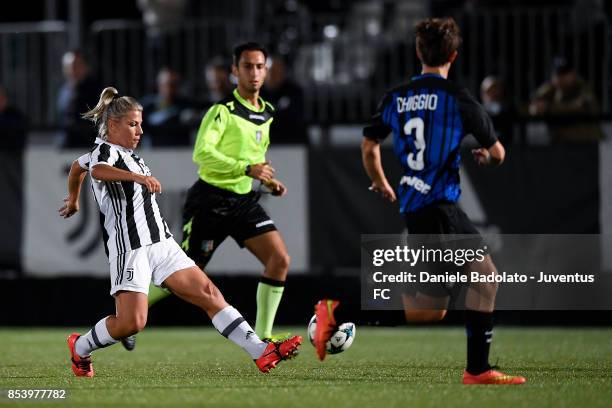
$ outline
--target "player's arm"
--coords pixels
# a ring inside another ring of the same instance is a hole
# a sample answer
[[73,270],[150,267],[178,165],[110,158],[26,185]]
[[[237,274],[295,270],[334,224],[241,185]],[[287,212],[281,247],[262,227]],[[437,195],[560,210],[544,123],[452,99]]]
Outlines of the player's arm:
[[366,172],[372,183],[369,189],[380,194],[391,202],[396,202],[396,196],[385,175],[382,165],[380,149],[380,143],[376,140],[364,137],[361,144],[362,158],[363,165]]
[[461,90],[458,95],[459,108],[463,122],[465,133],[473,135],[482,147],[472,150],[474,160],[480,165],[498,166],[502,164],[505,158],[505,149],[501,143],[497,138],[492,122],[490,118],[482,106],[465,90]]
[[260,163],[251,163],[231,157],[219,151],[217,147],[224,136],[230,113],[227,107],[221,104],[216,104],[208,110],[202,121],[197,134],[193,155],[193,160],[199,167],[204,167],[210,172],[220,175],[226,175],[230,177],[237,177],[243,175],[247,175],[255,179],[263,181],[267,181],[273,178],[274,174],[274,169],[270,166],[268,162]]
[[396,196],[394,191],[387,179],[383,169],[380,150],[380,141],[386,138],[392,130],[388,124],[388,119],[386,112],[388,113],[387,107],[390,103],[390,97],[387,93],[379,103],[376,111],[363,131],[363,138],[361,146],[362,158],[362,162],[365,170],[371,181],[370,190],[379,193],[391,202],[396,202]]
[[134,182],[142,185],[148,189],[150,193],[161,193],[162,189],[161,184],[155,177],[142,175],[114,167],[104,163],[98,163],[92,167],[91,172],[92,177],[97,180],[113,182],[114,181],[125,181]]
[[90,165],[91,177],[97,180],[110,182],[121,181],[135,182],[144,186],[152,193],[161,193],[161,183],[155,177],[142,175],[114,167],[114,165],[119,158],[117,150],[111,149],[110,144],[102,143],[90,154],[91,160]]
[[86,176],[88,169],[80,164],[82,158],[80,158],[72,162],[67,180],[68,196],[63,199],[64,204],[58,211],[63,218],[69,218],[77,212],[79,211],[79,200],[81,188],[85,176]]

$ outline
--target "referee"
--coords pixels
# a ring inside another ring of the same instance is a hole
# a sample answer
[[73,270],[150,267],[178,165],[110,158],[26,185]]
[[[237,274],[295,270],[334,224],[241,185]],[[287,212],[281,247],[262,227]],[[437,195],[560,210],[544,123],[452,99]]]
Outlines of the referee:
[[274,112],[273,106],[261,98],[259,94],[267,73],[266,61],[268,56],[266,49],[258,43],[249,42],[238,46],[234,49],[232,71],[237,80],[237,87],[229,97],[213,105],[204,116],[198,132],[192,159],[199,167],[199,178],[190,189],[183,210],[183,249],[202,269],[206,266],[215,251],[229,235],[241,246],[245,247],[256,256],[265,268],[258,285],[256,297],[257,305],[256,334],[263,339],[276,340],[272,334],[272,328],[276,312],[282,297],[290,260],[286,246],[273,221],[258,203],[261,194],[252,190],[253,179],[258,180],[274,196],[284,196],[287,190],[283,184],[274,178],[275,171],[265,157],[269,144],[269,132]]

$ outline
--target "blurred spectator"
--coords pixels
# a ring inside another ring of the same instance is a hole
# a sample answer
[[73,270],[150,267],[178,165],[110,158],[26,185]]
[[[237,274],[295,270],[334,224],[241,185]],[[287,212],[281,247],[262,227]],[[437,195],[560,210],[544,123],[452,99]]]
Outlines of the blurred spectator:
[[513,119],[515,112],[513,108],[507,101],[505,84],[498,78],[494,76],[487,76],[482,80],[480,92],[482,104],[485,109],[491,118],[498,138],[504,146],[508,146],[512,144],[513,134]]
[[286,65],[282,57],[278,56],[273,56],[270,60],[271,64],[266,78],[264,92],[264,99],[270,102],[275,108],[275,113],[270,132],[271,141],[275,143],[307,143],[306,127],[302,118],[304,107],[303,91],[299,85],[287,77],[286,69]]
[[147,28],[147,34],[151,36],[157,36],[177,30],[181,25],[184,19],[184,14],[187,0],[138,0],[137,4],[143,15],[143,21]]
[[580,120],[584,116],[596,115],[600,112],[596,98],[586,81],[581,78],[566,58],[562,57],[554,58],[551,80],[537,89],[529,107],[530,115],[557,116],[559,120],[555,119],[549,125],[549,129],[553,142],[593,142],[603,139],[603,133],[598,123],[588,119]]
[[207,88],[207,93],[205,103],[206,104],[205,108],[207,109],[214,104],[226,98],[231,96],[234,86],[231,81],[231,73],[230,64],[225,61],[222,57],[214,57],[206,67],[205,72],[205,76]]
[[23,149],[26,141],[26,129],[27,125],[25,117],[18,109],[11,105],[9,99],[7,91],[5,87],[0,84],[0,150],[6,150]]
[[164,67],[157,75],[157,93],[148,95],[142,98],[144,130],[152,139],[153,145],[162,146],[190,145],[190,118],[193,116],[191,111],[192,103],[186,98],[182,97],[179,93],[181,80],[180,75],[175,71]]
[[169,62],[163,56],[163,44],[168,42],[172,36],[178,40],[177,33],[184,21],[185,11],[187,0],[137,0],[137,6],[142,12],[142,17],[146,30],[147,40],[146,44],[147,52],[147,78],[151,78],[155,71]]
[[58,114],[59,124],[66,134],[63,143],[63,147],[72,148],[90,147],[94,141],[97,133],[91,122],[81,118],[81,114],[88,111],[92,107],[96,105],[102,88],[99,83],[90,72],[90,68],[87,59],[81,51],[74,50],[64,53],[62,60],[62,64],[65,81],[60,89],[58,97]]

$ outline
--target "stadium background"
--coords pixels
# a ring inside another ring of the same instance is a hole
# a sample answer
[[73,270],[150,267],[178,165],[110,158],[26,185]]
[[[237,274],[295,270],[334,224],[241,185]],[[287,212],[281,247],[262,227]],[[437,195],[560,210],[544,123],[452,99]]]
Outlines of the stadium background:
[[[204,91],[204,67],[215,55],[229,56],[234,43],[255,38],[288,60],[290,76],[304,89],[303,121],[307,136],[297,143],[286,144],[273,134],[270,155],[280,178],[288,184],[290,194],[282,200],[265,197],[263,201],[285,237],[294,263],[277,321],[282,324],[305,324],[320,294],[338,293],[348,313],[359,323],[400,324],[402,314],[359,311],[359,247],[360,233],[400,233],[404,225],[395,208],[367,191],[368,181],[362,169],[359,148],[361,127],[385,89],[407,78],[418,69],[411,32],[413,22],[428,15],[453,15],[462,27],[465,42],[451,77],[467,86],[477,96],[483,78],[494,73],[505,80],[513,111],[508,160],[500,169],[477,169],[469,159],[464,161],[462,206],[482,230],[505,233],[602,234],[602,269],[612,271],[606,236],[612,235],[612,176],[610,56],[610,3],[601,1],[335,1],[321,2],[228,0],[222,3],[185,0],[180,25],[152,35],[152,27],[144,23],[140,1],[87,2],[76,0],[39,0],[8,8],[0,18],[0,80],[14,105],[27,115],[28,127],[24,147],[1,146],[0,210],[3,218],[0,240],[0,280],[2,287],[0,325],[87,325],[95,317],[115,308],[108,294],[107,264],[100,244],[97,211],[88,190],[84,188],[81,213],[66,222],[56,212],[64,195],[66,171],[71,161],[85,150],[61,148],[62,132],[57,121],[57,93],[63,81],[61,62],[63,52],[79,47],[87,52],[94,73],[102,84],[116,86],[121,93],[140,97],[154,91],[156,73],[166,65],[182,73],[185,93],[194,98]],[[552,144],[547,125],[562,126],[573,118],[529,117],[526,107],[534,90],[550,76],[551,64],[556,55],[565,55],[592,87],[600,103],[601,113],[582,119],[599,124],[608,137],[599,143]],[[159,202],[176,236],[180,238],[180,211],[185,193],[196,177],[189,146],[158,146],[144,138],[143,155],[166,189]],[[254,292],[260,267],[256,260],[227,240],[207,270],[229,300],[253,320],[255,307]],[[611,324],[612,320],[606,312],[499,312],[498,321],[515,324]],[[202,325],[201,313],[173,298],[151,310],[149,324]],[[398,169],[387,145],[384,160],[393,180],[398,180]],[[87,301],[72,309],[75,298],[86,297]],[[452,313],[446,324],[458,321]]]

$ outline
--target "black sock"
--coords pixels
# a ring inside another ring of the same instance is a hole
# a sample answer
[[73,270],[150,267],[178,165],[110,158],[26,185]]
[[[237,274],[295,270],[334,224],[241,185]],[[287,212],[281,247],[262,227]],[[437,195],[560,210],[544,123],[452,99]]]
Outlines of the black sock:
[[285,281],[275,280],[277,279],[268,278],[264,276],[261,276],[259,280],[259,282],[270,285],[271,286],[280,287],[284,287],[285,285]]
[[490,346],[492,339],[492,313],[487,313],[465,310],[465,320],[467,339],[467,366],[466,370],[473,375],[477,375],[491,369],[488,361]]

